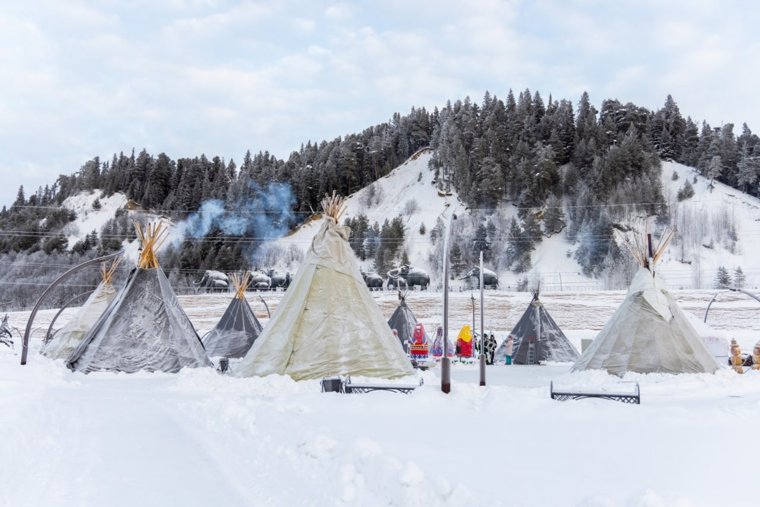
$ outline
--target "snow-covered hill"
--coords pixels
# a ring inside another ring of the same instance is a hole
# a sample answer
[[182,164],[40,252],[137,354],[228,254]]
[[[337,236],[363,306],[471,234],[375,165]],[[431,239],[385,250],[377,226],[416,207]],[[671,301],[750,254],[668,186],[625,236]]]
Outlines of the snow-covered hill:
[[[94,231],[99,235],[104,225],[115,216],[117,210],[124,207],[127,202],[127,197],[121,193],[115,193],[108,197],[100,198],[101,190],[94,190],[81,192],[64,200],[63,207],[76,212],[76,219],[65,226],[63,232],[68,240],[68,248],[70,249],[87,235]],[[97,209],[92,205],[98,200],[101,206]]]
[[[659,272],[671,288],[713,288],[718,268],[723,265],[731,275],[740,266],[746,277],[746,286],[752,288],[760,287],[760,269],[754,256],[760,241],[760,200],[720,183],[712,184],[692,168],[668,161],[662,163],[663,193],[668,203],[672,219],[678,230],[675,240],[659,265]],[[439,195],[435,183],[435,172],[428,167],[433,152],[426,148],[373,184],[349,196],[345,219],[365,214],[370,223],[381,223],[400,215],[405,225],[405,250],[412,264],[429,272],[433,288],[440,286],[441,274],[432,267],[429,261],[433,250],[429,234],[440,218],[446,223],[454,213],[463,220],[472,214],[459,199],[455,190],[448,196]],[[498,273],[502,288],[514,289],[521,280],[527,279],[533,284],[540,281],[544,290],[597,290],[606,288],[602,281],[585,276],[573,255],[578,245],[568,241],[563,232],[539,242],[532,254],[532,267],[528,273],[516,274],[503,269]],[[66,226],[63,232],[69,240],[69,248],[94,230],[99,233],[102,227],[128,201],[125,195],[119,194],[99,199],[101,209],[94,209],[92,205],[101,192],[82,192],[65,200],[63,206],[77,213],[77,219]],[[283,248],[295,246],[305,252],[322,221],[314,219],[274,243]],[[506,204],[496,211],[502,222],[518,213],[514,205]],[[694,196],[679,202],[676,196],[687,180],[693,186]],[[373,260],[366,260],[363,267],[368,271],[373,271]],[[137,249],[135,245],[125,245],[129,251]],[[464,286],[464,282],[455,282],[455,288]],[[425,233],[419,233],[423,224]]]
[[[432,156],[432,150],[426,149],[421,151],[372,185],[368,186],[348,197],[344,218],[354,218],[361,214],[366,215],[370,223],[378,222],[381,226],[386,219],[390,220],[398,215],[403,217],[406,235],[405,247],[411,263],[429,271],[428,257],[431,244],[428,234],[440,217],[446,224],[453,214],[461,215],[465,208],[454,190],[450,196],[439,196],[435,183],[435,173],[428,165]],[[321,220],[314,220],[304,225],[291,234],[278,240],[279,245],[285,247],[294,244],[305,250],[321,224]],[[365,269],[372,270],[372,261],[366,261]],[[420,234],[420,227],[425,224],[426,234]]]
[[[756,243],[760,241],[760,200],[720,183],[713,185],[693,169],[673,162],[662,162],[662,188],[678,231],[669,251],[659,265],[659,271],[671,288],[712,288],[719,265],[724,266],[732,273],[740,266],[747,278],[747,287],[760,286],[760,268],[753,259]],[[346,217],[355,217],[361,213],[366,214],[371,224],[402,215],[406,228],[405,248],[411,263],[430,272],[434,287],[440,284],[440,273],[433,272],[428,262],[432,248],[429,234],[420,235],[420,225],[424,224],[428,233],[439,217],[447,220],[451,211],[462,217],[469,213],[455,193],[448,197],[439,196],[434,183],[434,171],[427,167],[433,152],[426,150],[380,179],[373,188],[367,187],[349,197]],[[546,290],[596,290],[605,288],[602,281],[585,276],[573,255],[578,245],[568,241],[563,233],[540,241],[532,255],[532,269],[527,273],[517,274],[504,270],[498,273],[502,288],[513,288],[525,277],[532,283],[539,281]],[[283,247],[296,245],[305,251],[321,222],[315,219],[276,243]],[[675,198],[687,179],[692,184],[695,196],[680,202]],[[496,213],[506,218],[517,215],[514,205],[506,205]],[[372,261],[366,261],[364,268],[372,270]],[[371,191],[376,196],[371,204],[368,196]]]
[[[760,265],[756,256],[760,242],[760,200],[721,183],[710,184],[709,180],[699,175],[695,169],[673,162],[662,162],[663,189],[678,231],[676,238],[660,265],[660,269],[672,288],[709,288],[713,287],[718,267],[723,266],[733,275],[735,269],[740,266],[747,278],[746,287],[757,288],[760,284]],[[695,195],[678,203],[677,194],[687,179],[692,184]],[[678,179],[673,179],[673,173],[678,174]]]

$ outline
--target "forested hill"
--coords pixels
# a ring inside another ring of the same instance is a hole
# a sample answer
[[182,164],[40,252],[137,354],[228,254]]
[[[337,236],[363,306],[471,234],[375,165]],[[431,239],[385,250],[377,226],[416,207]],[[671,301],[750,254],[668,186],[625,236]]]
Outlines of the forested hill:
[[[292,227],[310,215],[323,195],[334,190],[347,196],[387,174],[423,146],[433,148],[432,164],[439,185],[451,184],[467,206],[486,211],[510,202],[519,208],[519,222],[511,225],[528,241],[561,231],[573,242],[581,230],[592,230],[599,243],[585,246],[582,263],[590,275],[597,274],[598,261],[609,254],[610,228],[620,208],[667,216],[667,207],[660,183],[660,159],[671,160],[697,168],[702,175],[758,196],[759,190],[760,140],[745,124],[737,134],[732,123],[716,127],[684,117],[671,96],[657,112],[609,98],[594,108],[585,92],[578,101],[558,100],[527,90],[499,98],[487,92],[478,104],[467,98],[430,111],[413,108],[407,115],[394,114],[390,121],[331,141],[307,142],[283,161],[267,152],[246,153],[240,163],[217,156],[171,159],[164,154],[121,153],[106,160],[94,157],[73,174],[60,176],[53,184],[29,193],[22,186],[12,207],[0,211],[0,253],[5,263],[16,263],[20,253],[54,257],[59,266],[118,249],[133,233],[125,212],[118,212],[100,230],[84,231],[74,245],[61,230],[76,214],[61,206],[66,199],[87,190],[99,190],[92,207],[100,207],[100,200],[121,192],[136,204],[179,222],[211,201],[230,215],[254,208],[259,217],[277,216],[279,228]],[[264,238],[259,219],[229,229],[217,223],[203,233],[207,239],[189,239],[167,254],[162,264],[178,278],[184,270],[220,269],[231,270],[250,266],[250,254]],[[509,269],[519,269],[520,253],[516,251]]]

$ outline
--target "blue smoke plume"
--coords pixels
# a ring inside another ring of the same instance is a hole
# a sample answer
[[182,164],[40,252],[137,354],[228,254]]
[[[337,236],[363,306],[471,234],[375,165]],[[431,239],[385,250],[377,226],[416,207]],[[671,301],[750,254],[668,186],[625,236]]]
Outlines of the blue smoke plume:
[[186,238],[203,238],[216,229],[226,236],[250,237],[256,245],[262,242],[276,239],[284,235],[295,222],[295,216],[292,209],[296,199],[289,184],[275,182],[262,187],[253,183],[249,186],[249,195],[227,205],[222,200],[216,199],[203,202],[199,210],[191,214],[183,221],[176,224],[172,242],[176,246]]

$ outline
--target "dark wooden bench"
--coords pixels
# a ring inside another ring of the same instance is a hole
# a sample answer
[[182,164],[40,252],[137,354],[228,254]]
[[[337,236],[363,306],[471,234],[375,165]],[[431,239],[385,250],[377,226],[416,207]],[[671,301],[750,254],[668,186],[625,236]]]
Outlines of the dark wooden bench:
[[623,392],[601,391],[597,392],[577,391],[569,391],[567,390],[555,391],[552,380],[550,383],[550,398],[561,401],[582,399],[591,398],[597,398],[610,400],[630,404],[640,404],[640,390],[638,382],[630,382],[634,387],[633,392]]
[[419,384],[404,384],[382,383],[356,383],[351,380],[350,376],[345,377],[327,377],[323,378],[321,383],[323,392],[356,393],[366,393],[376,391],[384,391],[408,394],[424,384],[421,378]]

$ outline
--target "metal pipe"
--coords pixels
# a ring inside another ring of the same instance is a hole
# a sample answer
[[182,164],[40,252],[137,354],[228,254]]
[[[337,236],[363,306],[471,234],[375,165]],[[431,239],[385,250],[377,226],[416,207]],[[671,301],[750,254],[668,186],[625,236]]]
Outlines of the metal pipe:
[[42,303],[49,293],[59,285],[75,273],[84,268],[95,264],[113,259],[123,254],[123,250],[118,252],[86,261],[68,270],[51,283],[40,296],[34,306],[31,313],[24,333],[21,360],[20,364],[24,366],[27,362],[29,340],[34,319]]
[[[743,289],[733,288],[727,288],[723,290],[727,290],[735,292],[739,292],[748,296],[760,302],[760,297],[759,297],[752,293]],[[709,303],[705,312],[703,322],[707,323],[707,319],[708,313],[713,303],[721,292],[722,291],[718,291],[712,298]]]
[[49,326],[44,340],[44,344],[46,344],[50,341],[51,337],[51,333],[54,325],[57,319],[65,309],[66,309],[75,301],[87,295],[93,294],[94,290],[92,290],[77,295],[72,298],[65,303],[59,310],[53,318]]
[[448,253],[449,247],[449,242],[452,222],[456,217],[452,210],[452,215],[449,220],[444,245],[443,273],[444,277],[443,292],[443,340],[444,352],[441,364],[441,390],[445,393],[449,394],[451,389],[450,366],[449,352],[448,329],[448,313],[449,279],[449,257]]
[[484,290],[483,257],[483,250],[480,253],[480,275],[479,279],[480,283],[480,323],[481,327],[480,368],[480,386],[486,386],[486,350],[485,346],[486,342],[485,336],[484,317]]
[[262,296],[259,295],[260,300],[261,300],[264,305],[266,309],[268,314],[268,318],[271,318],[271,313],[269,309],[268,305]]

